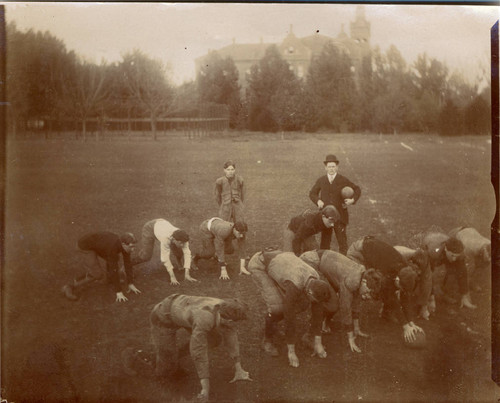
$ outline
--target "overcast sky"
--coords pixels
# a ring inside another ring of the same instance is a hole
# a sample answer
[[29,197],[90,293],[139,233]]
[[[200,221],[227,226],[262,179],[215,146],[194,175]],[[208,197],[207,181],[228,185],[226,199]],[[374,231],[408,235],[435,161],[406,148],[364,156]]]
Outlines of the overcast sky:
[[[15,22],[19,30],[32,29],[50,32],[65,43],[68,49],[89,60],[99,62],[104,59],[109,62],[119,61],[123,54],[136,48],[172,67],[174,83],[180,83],[194,78],[194,59],[207,53],[209,49],[215,50],[232,43],[233,39],[238,43],[258,43],[261,39],[266,43],[281,42],[293,25],[293,32],[299,37],[307,36],[319,30],[320,34],[336,37],[343,27],[349,35],[349,23],[354,20],[357,6],[350,4],[283,4],[143,3],[128,4],[124,3],[20,3],[5,2],[6,22]],[[499,17],[499,6],[415,5],[365,5],[365,15],[371,26],[371,46],[379,46],[384,53],[392,43],[398,48],[408,63],[412,63],[420,53],[426,52],[430,56],[445,62],[451,70],[456,69],[471,77],[479,64],[490,63],[490,29]]]

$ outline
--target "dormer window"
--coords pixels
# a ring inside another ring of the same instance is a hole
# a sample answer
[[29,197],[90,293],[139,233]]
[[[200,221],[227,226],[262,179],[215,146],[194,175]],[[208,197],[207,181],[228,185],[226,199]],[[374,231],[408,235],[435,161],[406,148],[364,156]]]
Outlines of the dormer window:
[[288,53],[291,54],[295,53],[294,52],[294,47],[292,46],[291,45],[288,49]]

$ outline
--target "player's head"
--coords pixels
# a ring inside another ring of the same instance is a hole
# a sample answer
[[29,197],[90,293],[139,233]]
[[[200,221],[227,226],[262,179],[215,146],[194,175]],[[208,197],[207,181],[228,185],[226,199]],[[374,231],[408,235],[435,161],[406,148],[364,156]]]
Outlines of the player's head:
[[184,230],[178,229],[172,234],[172,242],[179,248],[183,248],[186,243],[189,242],[189,235]]
[[306,285],[306,293],[310,301],[319,303],[327,301],[330,297],[330,290],[328,284],[324,281],[316,279],[311,279]]
[[246,223],[242,221],[238,221],[234,224],[233,229],[233,233],[236,239],[244,238],[248,230],[248,227]]
[[123,250],[127,253],[131,253],[131,252],[134,248],[137,242],[137,241],[135,237],[132,233],[128,232],[126,232],[120,236],[120,240]]
[[383,276],[380,272],[374,269],[369,269],[364,271],[362,277],[360,285],[359,292],[360,296],[364,299],[378,299],[382,285],[382,280]]
[[445,250],[446,256],[448,261],[453,262],[457,260],[463,252],[464,248],[464,247],[461,241],[454,237],[450,237],[445,243]]
[[333,174],[337,173],[338,169],[339,162],[336,156],[332,154],[328,154],[330,155],[327,155],[324,161],[323,161],[327,174],[333,175]]
[[236,166],[233,160],[228,160],[223,164],[225,176],[228,178],[230,178],[234,177],[235,173]]
[[321,211],[323,223],[327,228],[331,228],[335,225],[333,224],[340,219],[340,215],[337,209],[332,205],[328,205],[324,207],[323,207],[322,211]]
[[236,299],[226,299],[219,305],[219,311],[221,319],[221,324],[229,324],[230,322],[234,322],[247,319],[247,315],[248,307],[243,303]]

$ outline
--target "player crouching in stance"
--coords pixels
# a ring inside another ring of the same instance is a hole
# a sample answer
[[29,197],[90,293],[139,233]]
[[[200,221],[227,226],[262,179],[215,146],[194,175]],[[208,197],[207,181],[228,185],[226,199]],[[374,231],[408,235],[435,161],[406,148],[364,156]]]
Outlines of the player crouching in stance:
[[417,275],[417,282],[413,294],[418,311],[418,316],[426,320],[429,320],[430,314],[435,312],[436,307],[435,302],[435,298],[432,292],[432,271],[428,254],[423,250],[419,248],[415,250],[404,246],[393,246],[406,260],[409,266],[411,266]]
[[250,274],[245,267],[246,257],[246,234],[248,231],[248,227],[246,223],[242,221],[238,221],[234,223],[224,220],[218,217],[214,217],[204,221],[200,225],[200,235],[202,239],[202,249],[194,255],[192,265],[194,269],[197,269],[197,264],[199,259],[211,259],[216,255],[220,269],[220,279],[225,280],[230,280],[227,271],[227,266],[225,258],[225,254],[230,254],[234,253],[233,240],[237,240],[240,260],[240,269],[239,274],[249,275]]
[[[130,233],[126,233],[120,236],[110,232],[98,232],[83,236],[78,242],[78,246],[82,265],[86,273],[74,279],[74,283],[63,286],[62,291],[66,298],[70,300],[78,300],[78,295],[74,293],[89,284],[107,278],[108,282],[111,283],[116,293],[116,301],[120,302],[129,300],[124,296],[121,287],[121,282],[120,277],[125,277],[128,292],[132,291],[137,294],[141,292],[133,285],[133,270],[130,258],[130,254],[135,246],[136,242],[134,235]],[[104,259],[106,263],[106,268],[104,271],[98,259]],[[123,260],[123,268],[120,264],[121,259]]]
[[382,317],[394,322],[402,324],[403,330],[403,337],[408,342],[414,342],[417,337],[417,332],[422,332],[423,330],[415,324],[413,319],[414,297],[414,292],[417,274],[413,268],[409,266],[404,257],[391,245],[372,236],[365,236],[354,242],[348,249],[347,256],[357,262],[363,265],[368,269],[372,268],[380,272],[383,276],[380,296],[383,303]]
[[165,267],[170,277],[170,282],[173,286],[179,284],[173,269],[185,270],[185,280],[192,282],[198,281],[190,276],[191,258],[191,253],[189,245],[189,236],[184,230],[180,230],[164,219],[155,219],[147,222],[144,226],[143,225],[141,247],[137,255],[132,258],[133,266],[150,260],[153,255],[155,240],[160,241],[160,260]]
[[[491,262],[491,241],[480,234],[475,228],[469,227],[459,227],[451,230],[448,234],[450,237],[458,239],[463,244],[464,248],[465,261],[470,282],[477,281],[480,276],[490,272],[488,271],[484,271],[480,272],[476,270],[489,266]],[[481,287],[476,283],[473,289],[479,291]]]
[[466,255],[464,249],[464,244],[458,239],[436,230],[430,230],[419,235],[420,241],[419,247],[428,253],[429,260],[433,275],[433,291],[434,295],[450,302],[455,302],[455,300],[444,293],[443,287],[447,279],[450,275],[456,278],[460,295],[460,308],[465,307],[471,309],[476,309],[476,305],[472,303],[470,294],[469,283],[469,275],[466,264]]
[[357,263],[343,255],[334,251],[326,250],[318,250],[303,253],[300,258],[324,276],[334,291],[331,297],[332,302],[328,304],[335,307],[334,311],[326,313],[323,330],[329,333],[330,329],[326,325],[327,322],[338,309],[342,324],[347,333],[347,339],[352,352],[361,352],[361,349],[356,345],[355,340],[356,336],[367,337],[369,336],[360,330],[359,319],[360,308],[362,300],[370,299],[376,297],[380,291],[381,287],[382,275],[374,269],[365,270],[365,267]]
[[178,349],[176,343],[176,331],[183,328],[191,333],[189,348],[201,385],[201,391],[197,397],[203,401],[208,401],[209,395],[209,364],[208,349],[217,346],[223,338],[229,353],[235,364],[235,374],[230,383],[240,380],[251,380],[248,373],[242,369],[239,352],[239,346],[236,326],[235,322],[246,319],[246,308],[240,301],[198,296],[192,296],[173,294],[166,298],[155,306],[150,315],[150,319],[152,339],[156,352],[156,376],[162,376],[172,374],[178,369]]
[[[293,251],[298,257],[303,252],[318,249],[317,242],[315,238],[316,234],[331,230],[340,219],[340,214],[334,206],[329,205],[324,207],[321,211],[314,211],[316,212],[307,211],[291,219],[283,234],[283,251],[288,252]],[[321,248],[324,249],[329,249],[329,244]]]
[[269,248],[261,252],[256,253],[249,261],[248,269],[252,274],[252,278],[259,289],[266,304],[268,311],[265,322],[265,335],[263,346],[265,352],[275,357],[279,354],[273,343],[273,337],[275,333],[277,324],[280,320],[285,319],[285,336],[288,349],[288,356],[289,364],[293,367],[299,367],[299,360],[295,352],[296,334],[296,314],[304,311],[311,305],[311,324],[309,332],[314,335],[314,355],[324,359],[327,355],[321,340],[321,325],[323,317],[323,303],[330,299],[330,289],[327,283],[319,279],[319,274],[311,267],[305,263],[292,252],[284,252],[271,248]]

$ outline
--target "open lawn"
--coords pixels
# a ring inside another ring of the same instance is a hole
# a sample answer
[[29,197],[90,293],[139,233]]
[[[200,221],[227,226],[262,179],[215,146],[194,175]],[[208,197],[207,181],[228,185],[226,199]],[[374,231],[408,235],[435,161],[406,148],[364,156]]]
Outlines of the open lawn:
[[[51,353],[56,345],[66,351],[69,377],[81,402],[143,402],[192,400],[200,389],[195,370],[189,356],[181,361],[189,376],[170,382],[126,375],[121,368],[120,352],[127,347],[149,349],[149,313],[154,305],[172,293],[239,298],[250,305],[249,319],[239,325],[242,363],[255,382],[228,383],[234,373],[228,355],[222,347],[212,351],[211,372],[211,398],[218,402],[293,401],[309,402],[370,401],[498,401],[500,390],[490,379],[490,293],[489,268],[485,267],[479,281],[483,288],[471,294],[478,310],[459,309],[458,305],[440,303],[430,321],[417,321],[427,333],[428,344],[424,350],[412,350],[403,346],[401,328],[378,318],[376,302],[366,303],[361,321],[362,329],[372,337],[358,342],[363,352],[352,354],[336,320],[333,334],[323,337],[329,357],[322,360],[310,357],[311,352],[299,347],[300,368],[289,368],[283,339],[278,358],[268,357],[259,349],[263,334],[265,307],[250,277],[237,276],[237,255],[229,258],[229,282],[218,280],[218,267],[204,261],[193,275],[201,282],[170,286],[166,271],[158,265],[159,253],[156,247],[153,261],[136,267],[136,285],[143,294],[130,296],[127,303],[116,303],[111,288],[101,284],[89,289],[78,302],[67,302],[60,293],[60,287],[74,277],[76,240],[88,231],[109,230],[118,233],[129,230],[140,236],[142,225],[150,219],[163,217],[191,234],[194,249],[198,244],[197,232],[200,222],[217,214],[212,188],[226,158],[234,159],[247,187],[246,214],[249,227],[248,241],[250,255],[269,245],[281,245],[281,231],[291,217],[312,206],[307,195],[316,178],[324,173],[322,162],[328,152],[340,158],[340,172],[362,187],[362,198],[350,208],[349,243],[366,234],[376,235],[393,244],[406,245],[411,236],[435,224],[445,230],[462,225],[473,226],[488,237],[496,206],[490,181],[490,143],[486,137],[445,138],[425,136],[332,135],[295,135],[282,141],[278,135],[248,135],[194,139],[177,137],[157,141],[19,141],[8,143],[5,242],[5,263],[2,280],[2,397],[11,402],[34,401],[68,401],[72,394],[64,374],[59,374]],[[302,331],[308,326],[303,315]]]

